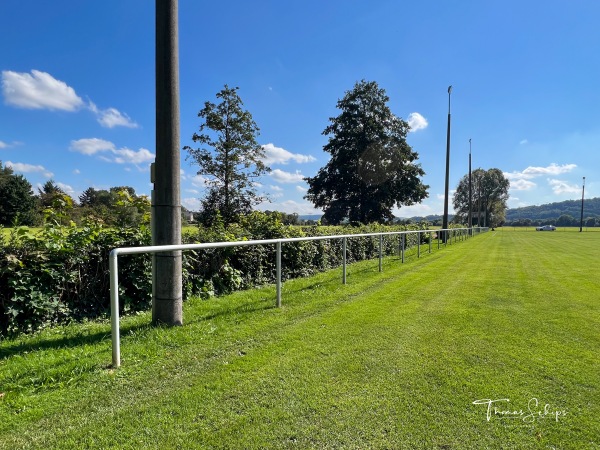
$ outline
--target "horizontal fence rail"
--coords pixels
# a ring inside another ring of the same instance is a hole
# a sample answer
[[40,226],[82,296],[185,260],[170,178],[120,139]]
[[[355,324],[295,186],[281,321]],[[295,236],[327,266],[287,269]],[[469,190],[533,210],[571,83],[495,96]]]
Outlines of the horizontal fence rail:
[[[143,254],[152,254],[173,251],[194,250],[258,245],[276,245],[276,306],[281,307],[281,268],[282,244],[307,241],[342,239],[343,267],[342,283],[347,284],[346,268],[347,240],[354,238],[379,236],[379,271],[382,272],[383,248],[383,239],[387,236],[400,236],[399,252],[404,263],[406,249],[410,244],[417,245],[417,257],[420,257],[421,247],[421,234],[429,235],[429,252],[431,253],[433,233],[437,234],[437,248],[463,240],[483,232],[488,231],[488,227],[474,227],[472,228],[461,228],[430,230],[419,230],[384,232],[288,238],[261,240],[247,240],[241,241],[170,245],[117,248],[112,250],[109,255],[112,350],[113,367],[120,367],[119,295],[118,287],[118,256],[122,255]],[[414,241],[411,235],[416,235]]]

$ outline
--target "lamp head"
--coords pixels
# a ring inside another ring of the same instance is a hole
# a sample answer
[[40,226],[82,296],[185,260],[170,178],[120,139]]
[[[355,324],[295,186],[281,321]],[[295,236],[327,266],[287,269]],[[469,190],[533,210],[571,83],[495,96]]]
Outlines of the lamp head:
[[452,86],[451,84],[448,88],[448,94],[450,94],[452,90]]

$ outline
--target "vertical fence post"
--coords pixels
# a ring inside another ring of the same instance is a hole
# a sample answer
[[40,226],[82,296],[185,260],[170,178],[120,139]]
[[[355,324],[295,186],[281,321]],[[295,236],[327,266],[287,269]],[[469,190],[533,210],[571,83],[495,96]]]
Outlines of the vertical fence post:
[[114,368],[120,367],[120,351],[119,308],[118,277],[118,258],[117,253],[113,250],[109,255],[110,292],[111,322],[112,352],[112,364]]
[[347,274],[346,270],[347,258],[347,239],[345,236],[343,239],[343,284],[347,284]]
[[383,249],[383,236],[381,233],[379,236],[379,272],[382,272],[382,267]]
[[421,244],[420,240],[421,232],[419,231],[416,233],[417,237],[417,255],[419,259],[420,257],[420,250]]
[[439,251],[440,248],[440,234],[442,234],[438,231],[437,233],[436,231],[437,239],[437,247]]
[[401,237],[401,262],[404,263],[405,259],[405,238],[406,234],[402,234]]
[[281,308],[281,263],[282,243],[277,241],[276,248],[276,289],[277,295],[276,306]]
[[432,253],[432,233],[433,232],[429,231],[429,253]]

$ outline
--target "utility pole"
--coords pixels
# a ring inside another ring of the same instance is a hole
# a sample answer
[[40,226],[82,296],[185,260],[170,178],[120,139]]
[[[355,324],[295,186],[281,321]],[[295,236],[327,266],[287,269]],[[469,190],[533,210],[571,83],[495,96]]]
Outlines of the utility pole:
[[468,219],[469,223],[468,225],[469,231],[469,235],[473,234],[472,233],[472,229],[471,231],[472,225],[472,188],[471,167],[471,139],[469,139],[469,210]]
[[[452,86],[448,86],[448,111],[447,134],[446,159],[445,188],[445,192],[444,209],[442,229],[447,230],[448,228],[448,208],[449,186],[449,175],[450,153],[450,130],[451,120],[450,105],[450,101]],[[448,231],[442,231],[444,237],[443,242],[446,243],[447,241]]]
[[[178,0],[155,0],[156,12],[156,158],[153,173],[154,186],[152,208],[152,245],[181,244],[180,167],[179,88],[178,45]],[[154,254],[153,260],[153,287],[152,320],[153,324],[182,325],[182,261],[181,250]]]
[[582,232],[583,224],[583,219],[584,201],[585,182],[585,177],[583,177],[582,195],[581,206],[580,226],[580,230],[578,231]]

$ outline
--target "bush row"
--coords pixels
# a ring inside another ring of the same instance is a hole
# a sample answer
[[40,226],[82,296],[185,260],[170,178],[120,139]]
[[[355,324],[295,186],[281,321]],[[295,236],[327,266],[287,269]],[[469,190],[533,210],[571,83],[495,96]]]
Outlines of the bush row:
[[[105,316],[110,312],[108,253],[114,248],[147,245],[151,243],[150,231],[146,227],[117,229],[107,228],[90,221],[79,227],[58,225],[57,221],[49,221],[42,231],[35,232],[23,227],[14,229],[8,234],[0,234],[0,338],[23,332],[31,332],[50,325]],[[276,273],[274,245],[264,245],[183,252],[183,278],[184,296],[199,295],[204,298],[237,290],[274,282]],[[250,240],[423,229],[427,225],[371,225],[359,227],[327,226],[313,226],[301,227],[283,225],[277,215],[254,212],[241,218],[239,223],[227,226],[218,221],[212,228],[200,227],[183,235],[183,243]],[[342,264],[342,239],[283,243],[282,264],[282,279],[307,276]],[[151,255],[124,255],[119,258],[119,289],[121,314],[149,309],[151,302]],[[379,242],[376,236],[348,239],[347,258],[350,262],[378,257]],[[384,240],[384,254],[389,255],[398,252],[398,238]],[[407,241],[407,247],[416,244],[416,233]]]

